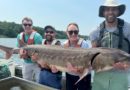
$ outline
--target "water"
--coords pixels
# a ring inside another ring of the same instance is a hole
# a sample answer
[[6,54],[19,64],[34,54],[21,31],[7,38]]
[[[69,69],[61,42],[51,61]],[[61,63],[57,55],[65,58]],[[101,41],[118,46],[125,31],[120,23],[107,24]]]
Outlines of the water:
[[0,38],[0,45],[3,45],[11,47],[16,47],[17,43],[16,44],[17,40],[16,38]]
[[[17,46],[17,39],[15,38],[0,38],[0,45],[2,45],[16,48]],[[15,54],[13,54],[13,56],[11,58],[14,62],[18,64],[22,64],[23,62],[23,60],[19,58],[19,55]],[[0,58],[4,58],[2,57],[6,54],[5,53],[0,51]],[[61,42],[62,43],[67,39],[59,39]],[[90,48],[90,41],[87,41],[89,45]]]
[[[17,45],[17,39],[15,38],[0,38],[0,45],[6,45],[4,46],[14,47],[14,49]],[[61,42],[62,43],[67,39],[59,39]],[[91,45],[90,41],[87,41],[89,45],[90,48],[91,46]]]

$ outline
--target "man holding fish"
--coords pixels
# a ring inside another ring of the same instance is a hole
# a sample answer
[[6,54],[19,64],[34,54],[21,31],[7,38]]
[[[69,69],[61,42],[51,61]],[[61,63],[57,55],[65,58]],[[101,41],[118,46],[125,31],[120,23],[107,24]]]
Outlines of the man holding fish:
[[[22,26],[24,31],[19,34],[18,33],[17,40],[17,45],[19,48],[23,47],[27,45],[42,44],[42,36],[38,33],[32,28],[33,26],[33,22],[31,18],[26,17],[24,18],[23,18],[22,22]],[[20,57],[23,58],[24,61],[23,64],[22,72],[23,76],[24,79],[33,81],[36,80],[34,81],[39,82],[39,75],[40,69],[37,63],[33,62],[30,57],[29,58],[26,54],[26,51],[20,50]]]
[[[92,43],[92,47],[104,47],[115,48],[120,49],[127,52],[128,53],[130,53],[130,24],[119,18],[118,17],[124,14],[126,8],[124,4],[117,4],[119,3],[115,0],[106,0],[104,5],[101,5],[99,9],[99,17],[101,17],[105,18],[105,21],[101,23],[99,27],[90,34],[90,39]],[[113,70],[114,71],[110,71],[101,73],[95,75],[95,81],[93,85],[93,90],[108,90],[109,87],[109,90],[128,90],[127,72],[123,71]],[[120,62],[119,62],[114,65],[117,68],[124,69],[125,65]]]

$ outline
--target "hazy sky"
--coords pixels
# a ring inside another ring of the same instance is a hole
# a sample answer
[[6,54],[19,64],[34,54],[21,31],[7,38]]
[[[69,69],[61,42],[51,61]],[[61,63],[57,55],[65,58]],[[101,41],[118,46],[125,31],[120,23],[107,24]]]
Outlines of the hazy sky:
[[[38,26],[43,27],[47,25],[51,25],[55,27],[58,30],[63,30],[65,31],[68,24],[72,22],[75,22],[80,25],[79,26],[80,30],[80,34],[87,35],[91,32],[93,28],[96,28],[99,23],[102,22],[103,18],[98,17],[98,13],[99,7],[102,3],[103,5],[104,0],[0,0],[0,21],[4,21],[20,23],[23,17],[27,16],[32,18],[35,26]],[[126,4],[126,11],[124,15],[121,18],[125,19],[128,22],[130,22],[130,0],[117,0],[121,3]]]

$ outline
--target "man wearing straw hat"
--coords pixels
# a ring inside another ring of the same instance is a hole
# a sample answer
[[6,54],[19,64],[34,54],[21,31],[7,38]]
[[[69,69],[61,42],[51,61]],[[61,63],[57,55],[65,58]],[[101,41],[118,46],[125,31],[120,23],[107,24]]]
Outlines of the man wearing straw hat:
[[[105,18],[105,21],[102,22],[99,27],[90,34],[90,38],[92,45],[92,47],[102,47],[117,48],[127,52],[130,53],[130,24],[129,24],[123,20],[119,18],[118,17],[124,14],[126,8],[124,4],[118,4],[116,0],[106,0],[104,5],[101,5],[99,9],[99,17],[101,17]],[[117,68],[119,69],[117,70],[117,69],[112,70],[95,74],[93,86],[93,90],[128,90],[128,79],[127,72],[124,70],[119,70],[120,69],[125,69],[123,64],[119,62],[114,65],[116,69]]]

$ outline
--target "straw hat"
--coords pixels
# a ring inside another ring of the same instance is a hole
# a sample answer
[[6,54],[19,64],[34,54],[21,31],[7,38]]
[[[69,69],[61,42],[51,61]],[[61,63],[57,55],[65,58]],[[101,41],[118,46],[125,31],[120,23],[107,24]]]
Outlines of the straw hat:
[[120,15],[124,14],[126,8],[124,4],[120,4],[115,0],[106,0],[103,6],[102,4],[99,9],[99,17],[105,17],[103,16],[104,8],[107,7],[118,7],[119,11],[119,15],[117,16],[122,16]]

